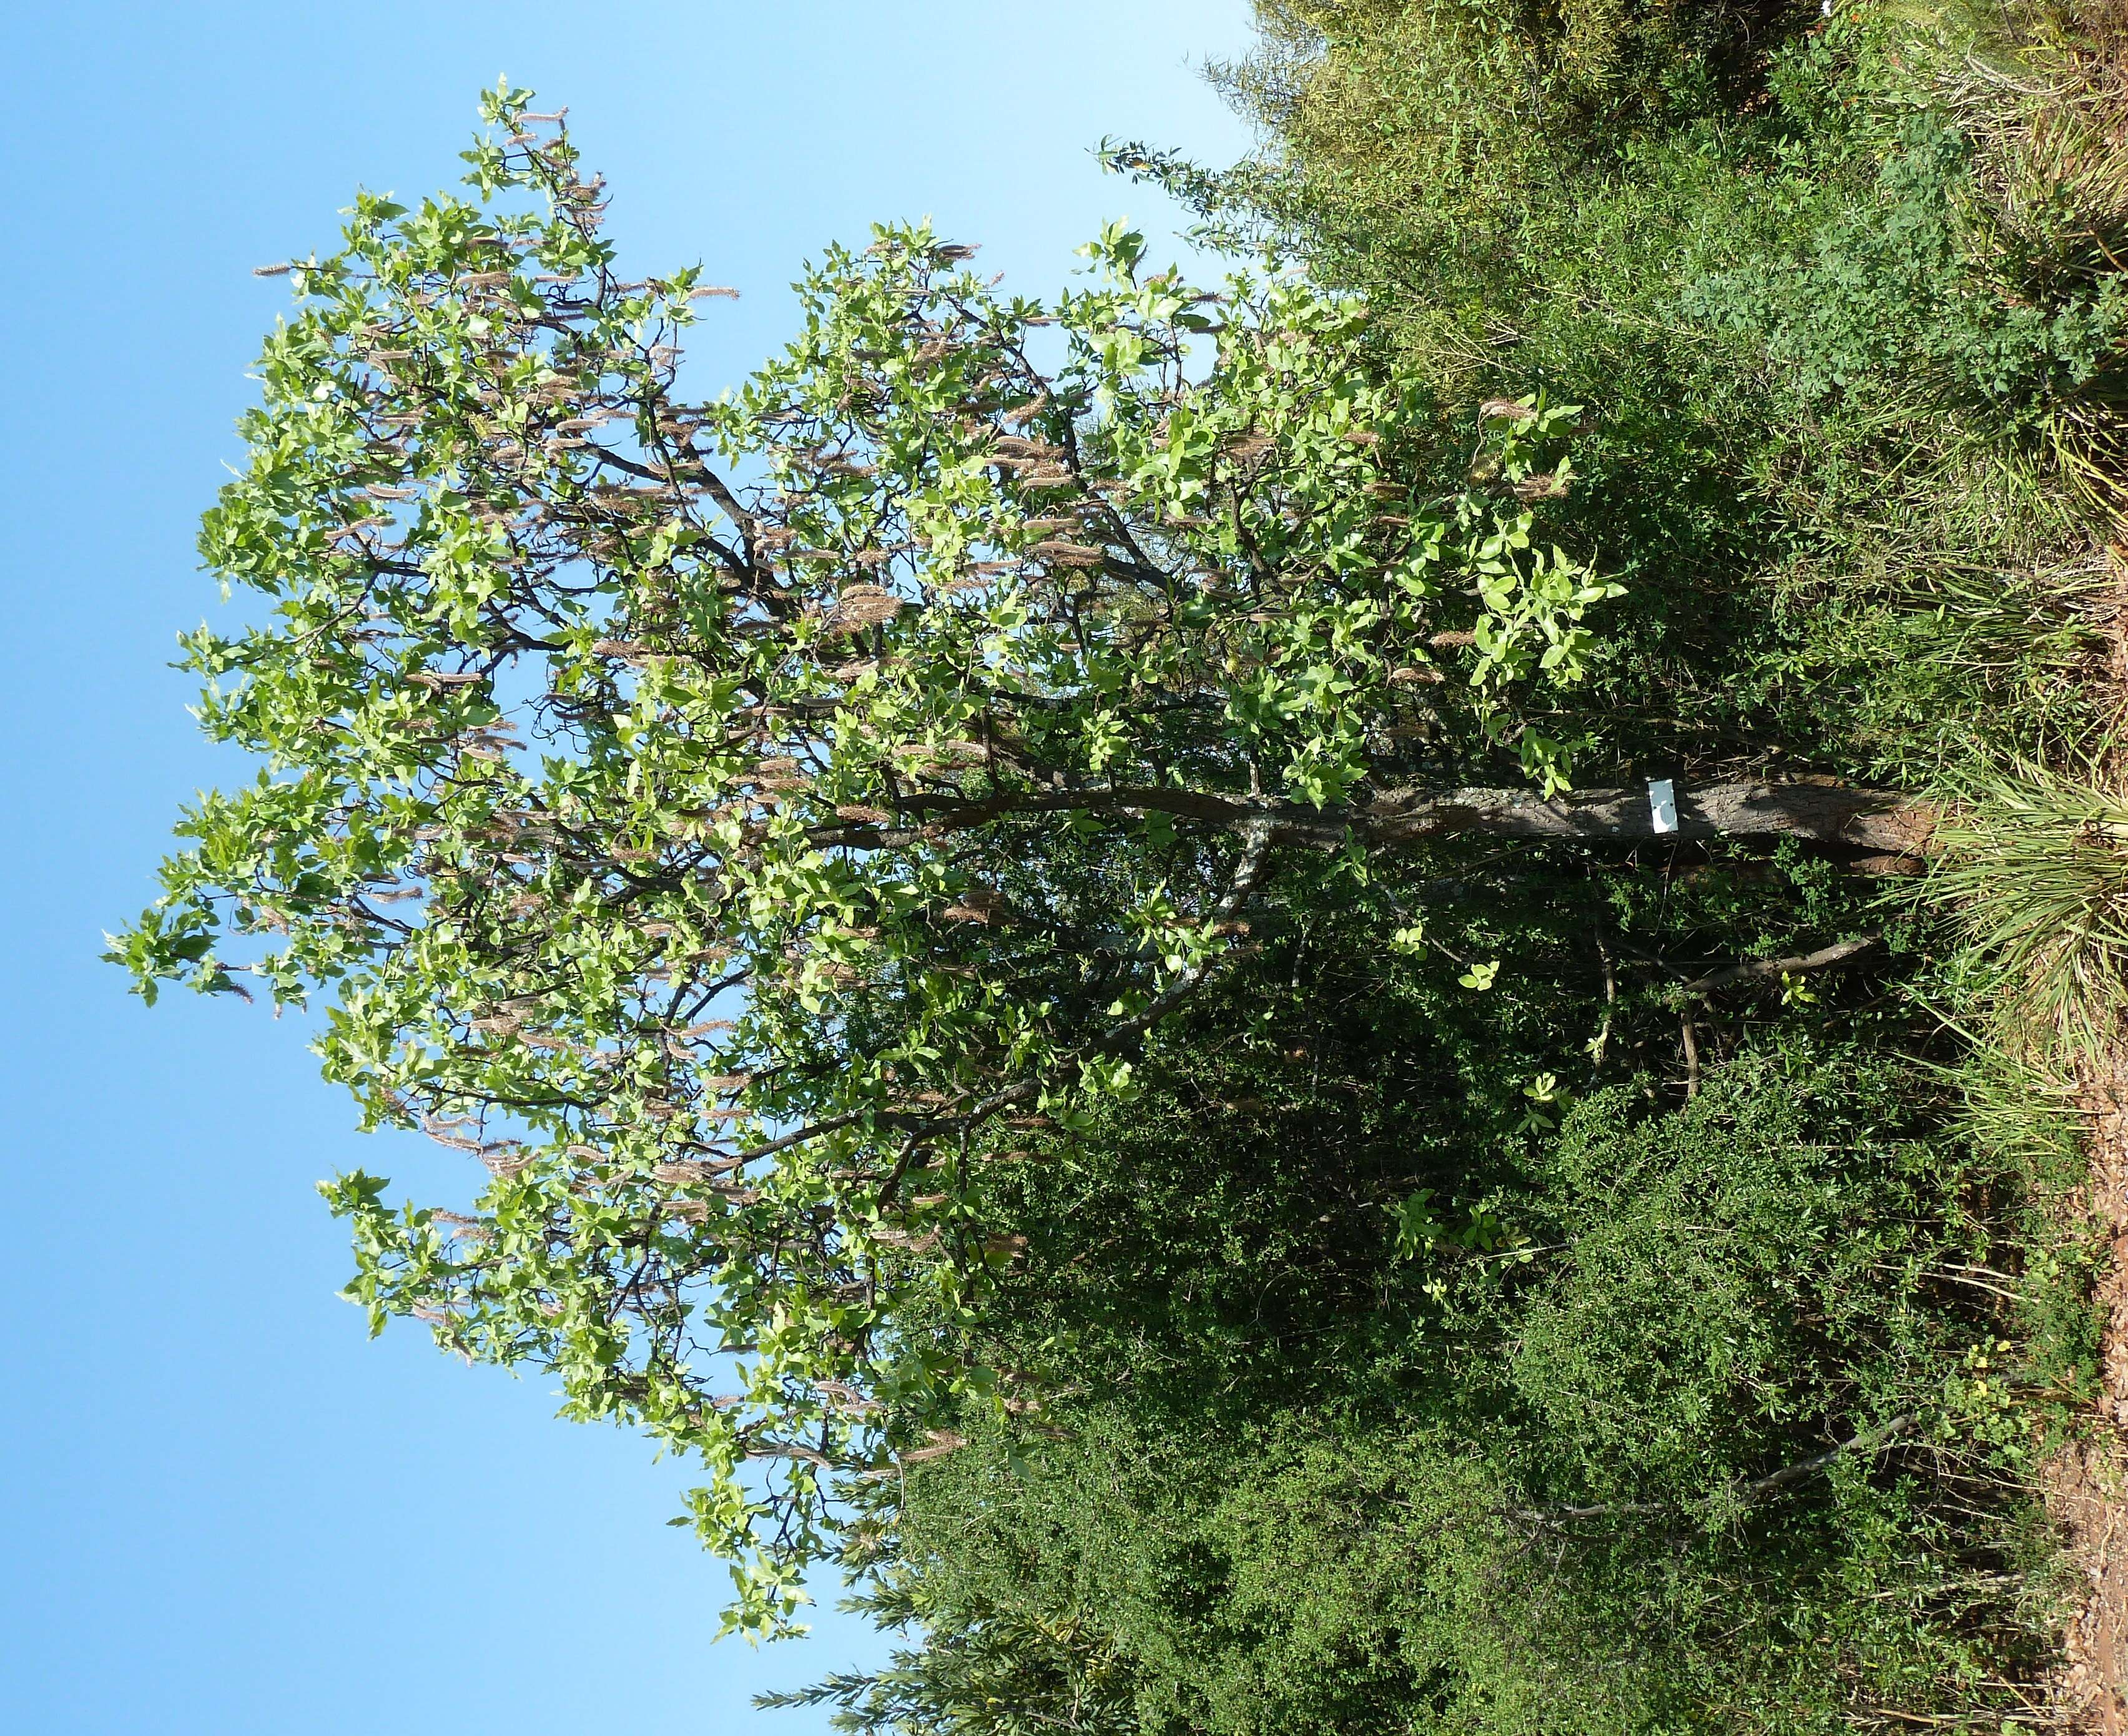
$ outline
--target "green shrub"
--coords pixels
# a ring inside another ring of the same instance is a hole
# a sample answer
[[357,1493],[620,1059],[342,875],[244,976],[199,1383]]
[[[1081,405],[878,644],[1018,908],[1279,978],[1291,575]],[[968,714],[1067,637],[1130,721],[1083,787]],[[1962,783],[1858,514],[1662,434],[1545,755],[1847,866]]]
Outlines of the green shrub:
[[[1032,1427],[970,1422],[971,1445],[912,1470],[884,1530],[875,1613],[923,1620],[931,1639],[893,1678],[840,1685],[859,1729],[998,1729],[976,1696],[1009,1681],[1028,1727],[1068,1711],[1077,1729],[1180,1733],[1832,1731],[1874,1705],[1917,1713],[2016,1704],[2001,1687],[2044,1652],[2046,1605],[2029,1515],[1995,1486],[2019,1448],[1974,1382],[2012,1378],[1991,1315],[1944,1277],[1974,1251],[1971,1153],[1915,1132],[1928,1091],[1897,1068],[1803,1046],[1723,1068],[1682,1114],[1660,1114],[1632,1087],[1591,1096],[1531,1157],[1517,1197],[1518,1222],[1539,1239],[1508,1259],[1437,1248],[1433,1285],[1381,1282],[1396,1263],[1376,1253],[1370,1321],[1323,1357],[1323,1334],[1269,1297],[1323,1282],[1296,1237],[1204,1250],[1165,1274],[1171,1289],[1206,1282],[1265,1298],[1260,1325],[1299,1378],[1248,1380],[1188,1309],[1144,1312],[1139,1334],[1077,1347],[1083,1396]],[[1138,1199],[1146,1171],[1114,1163],[1098,1142],[1057,1187],[1081,1203],[1107,1189]],[[1765,1477],[1902,1415],[1909,1431],[1768,1493]],[[1094,1239],[1080,1258],[1080,1307],[1107,1282],[1137,1295],[1131,1253]],[[1159,1209],[1187,1248],[1196,1215],[1228,1217],[1233,1200],[1194,1201],[1179,1189]],[[1160,1124],[1182,1171],[1209,1129],[1180,1115]],[[999,1662],[1032,1647],[1039,1667],[1015,1672]]]

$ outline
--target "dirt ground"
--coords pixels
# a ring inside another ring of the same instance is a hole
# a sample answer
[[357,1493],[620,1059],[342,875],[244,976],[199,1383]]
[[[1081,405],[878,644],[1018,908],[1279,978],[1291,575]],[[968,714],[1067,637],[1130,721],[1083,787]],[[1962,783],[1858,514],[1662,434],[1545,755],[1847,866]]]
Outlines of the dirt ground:
[[2055,1692],[2063,1728],[2080,1736],[2128,1736],[2128,1058],[2117,1058],[2106,1077],[2088,1080],[2082,1096],[2091,1115],[2092,1168],[2082,1197],[2069,1202],[2076,1216],[2088,1210],[2111,1238],[2111,1253],[2097,1291],[2109,1316],[2103,1341],[2105,1413],[2086,1441],[2059,1454],[2045,1467],[2043,1483],[2050,1510],[2063,1528],[2070,1557],[2082,1570],[2089,1589],[2069,1625]]
[[[2102,1340],[2104,1396],[2088,1439],[2045,1466],[2042,1480],[2049,1510],[2062,1529],[2071,1560],[2081,1568],[2088,1588],[2065,1634],[2064,1660],[2054,1684],[2060,1728],[2080,1736],[2128,1736],[2128,1051],[2116,1049],[2103,1068],[2083,1079],[2078,1099],[2087,1117],[2091,1168],[2083,1191],[2066,1203],[2064,1222],[2095,1221],[2110,1241],[2110,1253],[2097,1291],[2108,1318]],[[2128,549],[2116,544],[2107,550],[2116,583],[2105,630],[2111,652],[2102,685],[2110,688],[2116,721],[2128,721]]]

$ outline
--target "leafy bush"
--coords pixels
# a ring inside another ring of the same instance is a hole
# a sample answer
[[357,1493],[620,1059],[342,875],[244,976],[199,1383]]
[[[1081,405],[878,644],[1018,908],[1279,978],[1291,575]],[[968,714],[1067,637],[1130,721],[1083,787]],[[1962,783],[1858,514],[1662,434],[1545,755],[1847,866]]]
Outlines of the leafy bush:
[[[1342,1212],[1335,1144],[1282,1130],[1314,1163],[1314,1185],[1223,1139],[1227,1192],[1205,1199],[1166,1180],[1196,1172],[1220,1112],[1189,1110],[1197,1065],[1180,1058],[1158,1123],[1038,1172],[1075,1213],[1105,1197],[1141,1220],[1137,1239],[1085,1238],[1073,1288],[1044,1281],[1023,1332],[1051,1343],[1061,1318],[1128,1313],[1138,1329],[1074,1343],[1081,1396],[1011,1427],[971,1422],[971,1444],[912,1471],[878,1533],[875,1615],[925,1623],[932,1643],[885,1678],[834,1684],[856,1729],[1014,1729],[967,1696],[1009,1679],[1026,1719],[1068,1715],[1082,1729],[1181,1732],[1832,1730],[1872,1705],[1959,1711],[2016,1701],[1998,1687],[2045,1650],[2038,1538],[1993,1486],[2016,1439],[1999,1430],[1989,1382],[2016,1378],[1986,1310],[1962,1306],[1955,1278],[1985,1232],[1971,1214],[1973,1156],[1922,1128],[1926,1089],[1864,1056],[1797,1044],[1722,1068],[1681,1114],[1655,1113],[1637,1087],[1600,1092],[1522,1151],[1506,1252],[1442,1242],[1406,1276],[1384,1225],[1369,1250]],[[1152,1244],[1177,1250],[1156,1287],[1195,1301],[1150,1307],[1138,1255]],[[1207,1244],[1204,1225],[1259,1223],[1267,1213],[1286,1233]],[[1779,1480],[1835,1444],[1893,1430],[1815,1472]],[[1039,1638],[1040,1672],[1000,1667]]]

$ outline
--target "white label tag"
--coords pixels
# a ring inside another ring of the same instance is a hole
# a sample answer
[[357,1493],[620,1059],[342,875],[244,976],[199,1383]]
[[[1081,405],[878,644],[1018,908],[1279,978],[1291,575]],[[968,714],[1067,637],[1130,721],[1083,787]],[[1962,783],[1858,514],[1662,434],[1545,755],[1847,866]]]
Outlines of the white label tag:
[[1649,780],[1648,790],[1653,830],[1658,835],[1674,833],[1679,830],[1673,781],[1665,780]]

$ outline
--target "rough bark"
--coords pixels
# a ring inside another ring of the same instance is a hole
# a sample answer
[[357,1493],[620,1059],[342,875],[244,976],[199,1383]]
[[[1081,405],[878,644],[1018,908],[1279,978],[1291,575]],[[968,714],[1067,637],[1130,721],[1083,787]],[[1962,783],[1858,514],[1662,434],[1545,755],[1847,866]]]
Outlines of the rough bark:
[[1739,782],[1676,789],[1677,830],[1658,834],[1646,787],[1571,792],[1546,800],[1531,792],[1497,789],[1388,792],[1364,810],[1361,830],[1384,844],[1465,833],[1539,839],[1641,841],[1668,837],[1693,842],[1729,837],[1788,838],[1871,855],[1912,859],[1926,854],[1936,816],[1933,810],[1898,793],[1818,782],[1771,783]]
[[1910,873],[1926,853],[1936,817],[1933,808],[1895,792],[1826,783],[1738,782],[1677,789],[1675,830],[1658,833],[1646,787],[1575,791],[1546,798],[1531,791],[1505,788],[1385,791],[1361,803],[1324,807],[1174,787],[1066,787],[1006,792],[968,801],[938,795],[904,799],[905,825],[856,824],[815,828],[810,835],[817,844],[863,849],[900,845],[978,828],[1018,816],[1076,811],[1138,816],[1155,811],[1278,842],[1340,849],[1351,842],[1385,849],[1461,835],[1619,843],[1729,838],[1790,838],[1854,854],[1850,867],[1871,873]]

